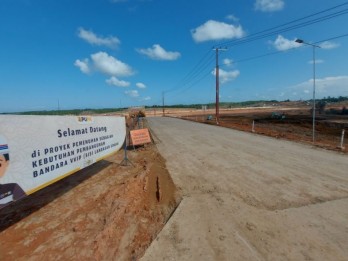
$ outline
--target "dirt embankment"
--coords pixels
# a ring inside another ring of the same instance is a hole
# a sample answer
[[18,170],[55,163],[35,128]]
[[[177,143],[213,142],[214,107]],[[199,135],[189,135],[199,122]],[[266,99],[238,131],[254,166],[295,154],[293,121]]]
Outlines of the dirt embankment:
[[143,254],[145,250],[164,225],[180,200],[175,187],[165,166],[165,162],[153,145],[134,151],[129,151],[128,155],[134,166],[119,166],[123,158],[123,151],[111,157],[46,188],[0,211],[0,260],[135,260],[139,259]]

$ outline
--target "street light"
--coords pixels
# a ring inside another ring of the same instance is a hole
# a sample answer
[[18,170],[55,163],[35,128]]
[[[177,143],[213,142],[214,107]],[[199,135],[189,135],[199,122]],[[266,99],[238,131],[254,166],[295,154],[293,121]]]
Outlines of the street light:
[[313,121],[312,126],[313,130],[312,137],[313,144],[315,141],[315,113],[316,109],[315,100],[316,79],[315,56],[315,49],[318,48],[322,48],[319,46],[314,44],[308,43],[301,39],[296,39],[295,42],[301,44],[312,46],[313,52],[313,114]]

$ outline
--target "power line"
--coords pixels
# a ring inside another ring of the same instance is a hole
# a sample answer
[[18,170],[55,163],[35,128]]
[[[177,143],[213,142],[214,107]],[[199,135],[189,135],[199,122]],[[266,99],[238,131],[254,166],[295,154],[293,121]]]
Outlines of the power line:
[[[270,56],[283,53],[290,51],[293,51],[300,47],[294,47],[284,51],[277,51],[263,54],[251,57],[245,58],[235,61],[233,61],[233,65],[234,64],[245,62],[262,58],[269,56]],[[209,71],[209,72],[205,74],[200,78],[196,81],[187,86],[185,89],[181,90],[178,94],[170,96],[172,98],[177,97],[178,95],[183,93],[190,89],[206,78],[210,75],[211,75],[211,71]],[[312,43],[315,44],[319,44],[324,42],[333,40],[345,37],[348,37],[348,33],[347,33],[345,34],[344,34],[328,38]]]
[[324,17],[326,18],[319,18],[309,21],[296,25],[289,27],[283,29],[259,36],[249,39],[244,40],[229,44],[229,45],[226,46],[234,46],[243,44],[258,40],[266,38],[272,36],[282,33],[297,29],[304,27],[333,18],[334,18],[341,15],[346,14],[348,13],[348,9],[347,9],[334,15],[331,14]]
[[348,36],[348,33],[345,34],[333,37],[323,40],[313,43],[316,44],[323,43],[324,42],[333,40],[341,38],[346,37]]
[[212,53],[208,60],[204,63],[201,64],[197,70],[191,76],[186,82],[182,84],[181,88],[186,86],[188,84],[193,80],[197,78],[200,74],[204,72],[209,68],[210,68],[212,63],[214,59],[214,55]]
[[219,45],[234,46],[249,42],[254,41],[281,33],[292,30],[307,26],[312,24],[320,22],[340,16],[348,13],[348,9],[341,10],[336,12],[304,22],[288,27],[282,28],[284,29],[274,30],[276,29],[310,18],[333,10],[348,4],[348,2],[344,3],[324,10],[292,21],[265,30],[237,39],[220,43]]
[[[194,72],[189,79],[188,79],[182,84],[177,88],[173,88],[168,91],[164,92],[167,93],[177,91],[181,91],[176,95],[172,95],[169,97],[175,97],[191,88],[197,84],[205,78],[210,74],[211,74],[211,67],[212,62],[215,58],[213,54],[212,54],[210,58],[205,63],[200,65],[199,70]],[[203,72],[204,74],[202,77],[198,78]],[[195,79],[199,78],[198,79],[198,80]],[[208,72],[207,70],[208,68]]]
[[211,71],[206,72],[201,78],[200,78],[194,82],[193,82],[184,89],[177,93],[178,94],[172,95],[169,97],[174,98],[187,91],[199,83],[210,75],[211,75]]
[[[263,54],[251,57],[245,58],[239,60],[233,61],[233,64],[235,64],[249,61],[262,58],[269,56],[275,55],[277,54],[284,53],[290,51],[292,51],[298,48],[299,47],[293,47],[283,51],[276,51]],[[340,35],[322,40],[312,43],[315,44],[319,44],[324,42],[333,40],[341,38],[346,37],[348,36],[348,33],[342,35]]]
[[[348,1],[336,6],[306,16],[301,18],[297,19],[291,21],[250,35],[239,39],[234,40],[221,43],[219,46],[227,46],[229,47],[239,45],[258,40],[278,34],[297,29],[334,18],[348,13],[348,8],[331,13],[309,20],[308,19],[334,10],[342,7],[348,5]],[[204,55],[188,74],[183,77],[178,83],[168,90],[163,93],[167,93],[180,90],[181,89],[180,93],[183,93],[197,84],[209,75],[211,71],[206,72],[206,69],[211,66],[211,64],[214,59],[212,55],[209,56],[210,49]],[[285,52],[283,51],[276,51],[274,52],[260,55],[239,60],[233,62],[236,63],[244,62],[261,58]],[[348,35],[343,35],[320,41],[321,42],[327,41],[343,37]],[[196,81],[194,81],[204,72],[206,73],[200,78]],[[297,23],[301,21],[305,22]],[[289,26],[291,24],[295,25]]]
[[[200,60],[187,75],[186,75],[176,84],[171,88],[165,91],[166,93],[171,92],[186,85],[186,84],[195,78],[203,71],[204,71],[207,66],[211,64],[212,60],[214,57],[213,56],[210,51],[208,52],[205,53],[205,54]],[[211,54],[210,56],[207,55]]]
[[329,8],[313,14],[308,15],[304,17],[282,24],[278,26],[273,27],[254,34],[259,34],[264,32],[273,30],[296,22],[307,19],[308,18],[330,11],[343,6],[348,4],[348,2],[345,2],[345,3]]

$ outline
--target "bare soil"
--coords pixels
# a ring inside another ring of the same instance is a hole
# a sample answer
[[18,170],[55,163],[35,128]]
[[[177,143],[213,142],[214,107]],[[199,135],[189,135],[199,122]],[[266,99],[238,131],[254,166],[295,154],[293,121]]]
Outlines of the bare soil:
[[127,153],[134,166],[119,166],[123,158],[123,151],[86,169],[80,171],[0,211],[0,260],[138,260],[162,228],[176,207],[180,199],[172,180],[166,168],[164,159],[159,155],[155,146],[151,145]]
[[175,184],[182,194],[183,199],[171,218],[147,250],[141,261],[164,260],[219,260],[348,260],[348,161],[347,154],[328,150],[305,144],[224,128],[167,117],[155,117],[149,119],[150,127],[160,141],[157,146],[161,154],[167,161],[167,167]]
[[[264,135],[288,140],[312,144],[313,127],[312,123],[313,119],[309,108],[305,108],[301,107],[297,108],[270,108],[248,109],[243,109],[223,110],[220,116],[219,124],[220,126]],[[315,145],[323,148],[341,151],[348,153],[348,138],[345,137],[342,148],[341,144],[342,129],[348,130],[348,115],[337,115],[317,114],[315,128]],[[209,113],[203,112],[199,113],[195,112],[180,115],[181,118],[209,124],[216,125],[215,114],[214,110]],[[272,113],[279,115],[284,115],[284,118],[280,118],[272,117]],[[210,121],[208,119],[209,114],[213,116]],[[254,120],[254,130],[252,127]],[[345,136],[348,135],[346,130]]]

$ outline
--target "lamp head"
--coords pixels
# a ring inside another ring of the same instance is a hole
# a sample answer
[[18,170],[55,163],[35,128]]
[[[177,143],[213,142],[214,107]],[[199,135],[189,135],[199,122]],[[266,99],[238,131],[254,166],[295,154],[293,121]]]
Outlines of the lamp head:
[[300,44],[304,43],[304,41],[300,39],[296,39],[295,41],[296,43],[300,43]]

